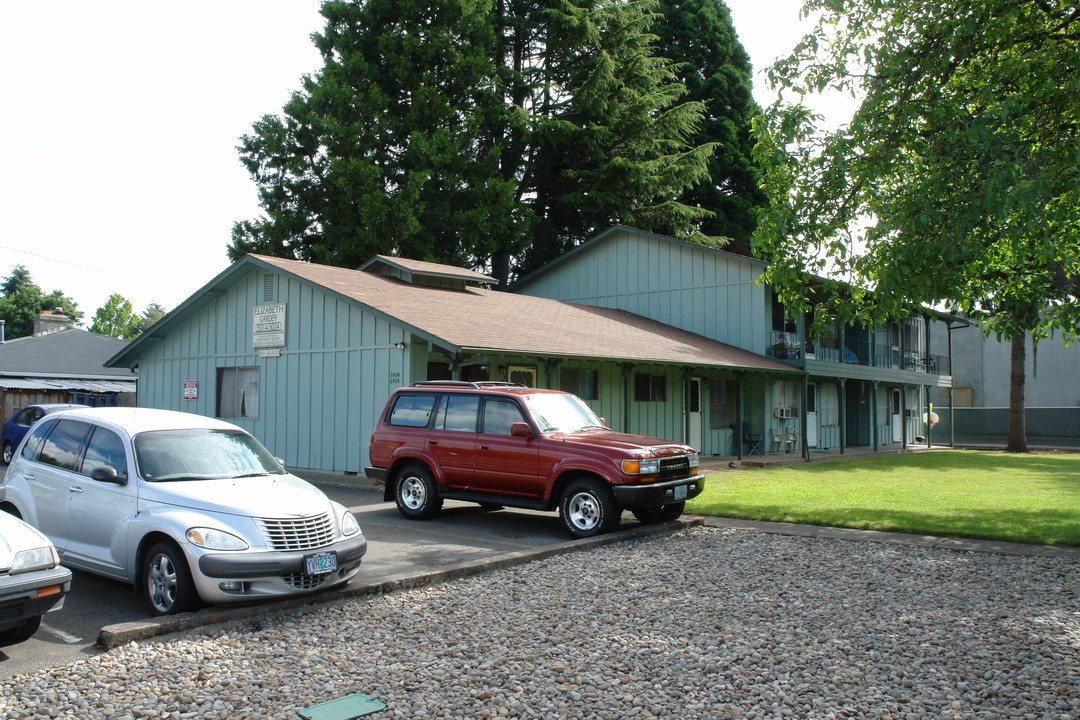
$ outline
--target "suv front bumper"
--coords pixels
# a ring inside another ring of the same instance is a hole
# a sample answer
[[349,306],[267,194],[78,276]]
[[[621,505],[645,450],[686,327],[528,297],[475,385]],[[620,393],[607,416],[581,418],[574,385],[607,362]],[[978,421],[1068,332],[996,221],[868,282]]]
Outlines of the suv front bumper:
[[[629,510],[655,508],[691,499],[697,496],[703,491],[705,482],[705,474],[699,474],[690,477],[667,481],[646,484],[632,485],[615,485],[611,486],[619,506],[625,510]],[[686,494],[684,498],[675,499],[676,488],[686,487]]]

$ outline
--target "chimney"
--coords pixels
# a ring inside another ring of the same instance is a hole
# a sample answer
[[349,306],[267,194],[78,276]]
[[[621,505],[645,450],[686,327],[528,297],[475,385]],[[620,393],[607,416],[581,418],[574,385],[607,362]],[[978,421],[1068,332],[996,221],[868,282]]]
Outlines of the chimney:
[[46,310],[41,312],[34,318],[33,333],[33,337],[37,337],[51,333],[68,329],[69,319],[67,316],[63,315],[61,309],[58,308],[51,312]]

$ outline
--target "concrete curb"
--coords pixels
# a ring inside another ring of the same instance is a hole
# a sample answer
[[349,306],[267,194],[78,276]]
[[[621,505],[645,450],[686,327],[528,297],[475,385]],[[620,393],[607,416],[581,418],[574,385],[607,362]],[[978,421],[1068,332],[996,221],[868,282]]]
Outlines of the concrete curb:
[[231,608],[208,608],[195,613],[187,613],[105,626],[98,632],[97,645],[105,649],[114,648],[130,642],[220,624],[263,618],[286,611],[401,590],[428,586],[460,578],[482,574],[493,570],[516,566],[541,559],[639,538],[670,534],[703,523],[702,517],[687,516],[670,522],[638,526],[591,538],[563,542],[540,550],[510,552],[453,566],[440,571],[416,575],[400,574],[378,583],[356,586],[264,604]]

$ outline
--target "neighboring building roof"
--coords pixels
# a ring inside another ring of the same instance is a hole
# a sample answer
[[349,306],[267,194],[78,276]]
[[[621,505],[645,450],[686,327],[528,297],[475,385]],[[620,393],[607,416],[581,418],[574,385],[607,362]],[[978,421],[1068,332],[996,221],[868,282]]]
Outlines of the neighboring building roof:
[[115,365],[136,365],[143,348],[156,337],[166,334],[192,312],[208,303],[210,292],[222,290],[236,282],[249,265],[283,272],[358,304],[421,337],[451,351],[490,351],[536,355],[567,356],[764,370],[794,374],[800,370],[773,359],[620,310],[588,306],[538,297],[474,288],[452,289],[410,284],[385,275],[258,255],[247,255],[155,325],[109,362]]
[[388,266],[402,272],[403,276],[408,279],[412,276],[421,276],[485,284],[497,284],[497,280],[492,277],[463,268],[442,264],[383,255],[377,255],[360,267],[360,271],[377,271],[380,265]]
[[78,381],[98,380],[107,381],[136,380],[128,368],[105,367],[105,362],[129,345],[128,341],[98,334],[79,329],[66,329],[34,337],[17,338],[0,343],[0,378],[20,378],[39,383],[49,380]]

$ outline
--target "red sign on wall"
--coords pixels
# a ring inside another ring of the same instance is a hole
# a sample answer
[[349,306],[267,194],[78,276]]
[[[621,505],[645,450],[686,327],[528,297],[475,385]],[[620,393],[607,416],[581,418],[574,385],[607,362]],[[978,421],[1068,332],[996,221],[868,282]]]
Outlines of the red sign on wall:
[[189,380],[183,382],[183,400],[198,400],[198,381]]

